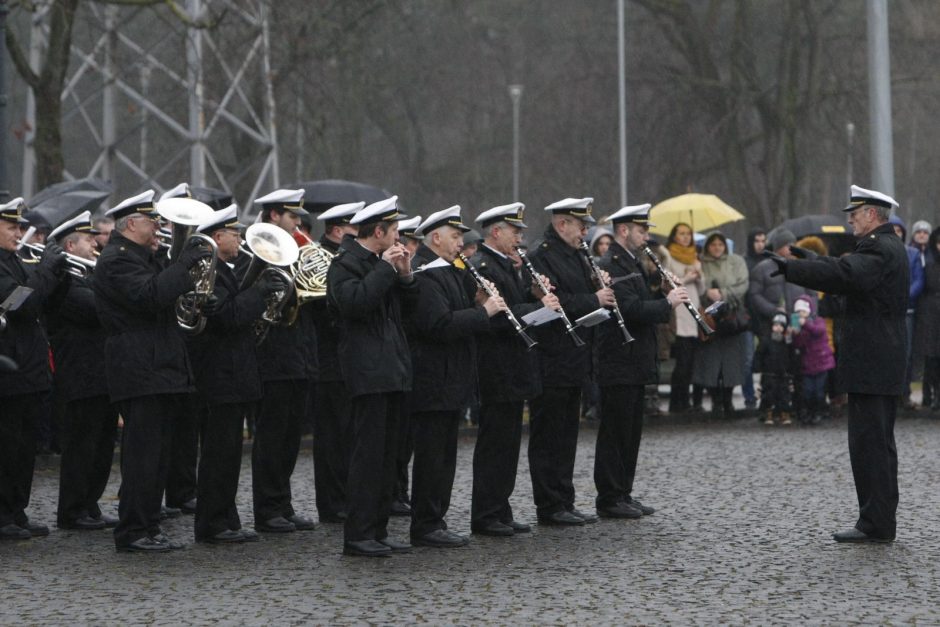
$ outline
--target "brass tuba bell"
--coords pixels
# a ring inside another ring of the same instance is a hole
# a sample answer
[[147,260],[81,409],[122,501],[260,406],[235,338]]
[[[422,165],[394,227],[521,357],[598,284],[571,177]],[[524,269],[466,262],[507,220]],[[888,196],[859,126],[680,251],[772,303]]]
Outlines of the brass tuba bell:
[[275,293],[267,297],[265,310],[255,323],[254,328],[258,345],[262,342],[271,326],[282,320],[282,312],[295,288],[291,274],[282,268],[289,268],[298,258],[298,246],[288,233],[276,225],[265,223],[256,223],[247,228],[245,234],[245,246],[252,259],[241,284],[242,289],[252,285],[266,274],[273,273],[281,276],[289,288]]

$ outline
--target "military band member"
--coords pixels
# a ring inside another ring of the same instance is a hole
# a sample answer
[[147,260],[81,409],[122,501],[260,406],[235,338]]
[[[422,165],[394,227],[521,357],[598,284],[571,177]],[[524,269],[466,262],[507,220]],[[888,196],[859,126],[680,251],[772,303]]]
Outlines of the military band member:
[[257,540],[257,534],[243,527],[236,506],[236,499],[242,456],[244,418],[249,406],[261,398],[261,385],[256,356],[254,325],[266,308],[266,296],[289,287],[281,277],[270,275],[242,289],[232,269],[232,264],[239,253],[242,224],[238,221],[236,204],[216,212],[212,221],[199,227],[197,231],[212,238],[218,248],[217,273],[213,293],[215,299],[211,307],[203,310],[208,321],[203,332],[189,339],[189,348],[196,378],[198,420],[201,425],[197,499],[194,526],[196,541],[211,543],[229,543]]
[[[263,387],[262,399],[257,417],[252,452],[252,482],[255,530],[267,532],[287,532],[313,530],[316,526],[313,521],[296,513],[293,507],[290,482],[299,452],[309,387],[317,375],[316,330],[306,317],[300,316],[295,324],[274,324],[258,348],[258,361]],[[293,234],[307,212],[303,207],[304,189],[280,189],[255,200],[261,207],[261,219]],[[288,310],[297,304],[291,301],[285,308],[285,318],[289,319]]]
[[44,312],[55,311],[64,297],[69,283],[64,252],[54,243],[47,245],[38,264],[31,268],[24,264],[17,254],[17,245],[27,221],[22,215],[26,205],[21,197],[0,206],[0,302],[4,301],[21,285],[34,290],[18,309],[5,314],[7,325],[0,333],[0,355],[16,360],[19,370],[12,372],[0,371],[0,497],[0,540],[25,539],[49,534],[48,526],[30,521],[25,511],[29,503],[37,444],[37,431],[44,406],[43,397],[49,392],[51,385],[47,337],[39,321]]
[[413,254],[415,253],[423,240],[423,237],[415,234],[416,230],[421,223],[422,217],[419,215],[399,222],[399,232],[400,242]]
[[[337,321],[332,316],[325,299],[316,299],[304,307],[314,320],[317,337],[319,378],[312,387],[311,404],[316,406],[313,418],[313,453],[316,502],[319,518],[322,522],[341,523],[346,519],[346,483],[348,471],[349,443],[349,398],[339,365]],[[324,222],[324,233],[319,240],[319,245],[333,255],[337,254],[344,237],[355,237],[358,229],[349,223],[356,213],[365,207],[364,201],[337,205],[318,215],[317,220]]]
[[488,331],[490,318],[507,307],[500,296],[489,297],[475,284],[471,275],[453,265],[463,245],[463,234],[471,229],[461,222],[459,205],[431,214],[417,229],[416,234],[425,237],[415,259],[427,260],[420,266],[413,265],[418,285],[417,303],[412,317],[415,341],[411,347],[414,372],[414,385],[410,403],[414,449],[412,480],[412,502],[411,543],[416,546],[455,547],[467,545],[469,539],[448,530],[445,518],[449,507],[456,466],[458,428],[462,409],[471,401],[476,390],[476,335]]
[[357,238],[344,238],[328,273],[328,302],[339,322],[339,361],[351,400],[352,443],[346,493],[347,515],[344,530],[344,553],[348,555],[385,556],[392,552],[409,550],[410,545],[391,539],[387,533],[388,516],[395,486],[395,468],[399,423],[401,418],[403,393],[412,387],[411,358],[402,326],[401,301],[415,291],[409,254],[398,241],[398,221],[407,218],[397,208],[397,196],[366,206],[350,222],[358,228]]
[[644,505],[632,497],[632,492],[643,423],[645,385],[658,383],[656,324],[669,321],[671,311],[689,299],[684,286],[673,289],[664,298],[651,290],[651,280],[642,261],[642,249],[649,240],[649,204],[624,207],[609,217],[614,231],[613,241],[599,264],[610,275],[618,304],[628,330],[634,340],[626,345],[616,321],[611,319],[598,325],[595,346],[598,367],[597,378],[600,389],[601,420],[597,434],[594,474],[597,489],[596,506],[600,517],[631,519],[654,513],[654,509]]
[[[580,525],[598,520],[593,514],[583,513],[574,507],[575,495],[573,476],[580,418],[581,388],[590,381],[592,366],[592,329],[579,328],[577,332],[585,344],[576,347],[561,320],[555,320],[535,329],[541,379],[542,393],[531,399],[529,458],[537,515],[540,523],[551,525]],[[567,198],[545,207],[551,214],[551,224],[546,228],[544,240],[529,256],[535,269],[548,278],[563,309],[572,321],[601,307],[612,306],[615,302],[612,290],[608,287],[596,289],[592,282],[591,271],[578,247],[589,226],[596,223],[591,214],[593,198]]]
[[[66,404],[57,517],[57,527],[65,529],[92,530],[116,526],[117,518],[103,514],[98,503],[107,485],[112,465],[118,414],[109,398],[105,373],[100,362],[104,349],[106,336],[97,314],[93,289],[94,275],[89,272],[85,277],[71,277],[67,294],[60,307],[46,318],[56,367],[55,378],[56,392]],[[90,212],[86,212],[60,225],[50,233],[49,239],[62,246],[65,252],[75,257],[93,261],[97,231],[92,228]]]
[[[479,426],[473,458],[473,480],[471,518],[471,528],[474,533],[496,536],[510,536],[531,531],[529,524],[515,520],[509,500],[514,489],[521,441],[524,401],[538,395],[541,391],[535,353],[528,349],[506,316],[494,316],[490,321],[490,331],[477,337],[480,402]],[[542,306],[557,309],[559,300],[552,294],[534,294],[541,302],[532,303],[525,283],[516,271],[510,256],[522,242],[524,209],[523,202],[491,208],[476,218],[485,237],[471,263],[483,277],[491,282],[518,319]]]
[[113,535],[119,551],[161,552],[183,547],[168,538],[160,529],[160,509],[168,468],[173,422],[182,419],[180,414],[189,410],[188,395],[194,391],[194,382],[184,338],[176,320],[175,305],[178,297],[194,289],[194,282],[189,270],[211,253],[205,246],[184,246],[178,257],[164,267],[154,256],[152,246],[158,226],[153,200],[153,190],[125,200],[107,212],[116,222],[110,241],[99,258],[95,269],[94,292],[98,316],[107,334],[105,346],[105,366],[111,401],[116,403],[124,421],[122,447],[122,480],[119,509],[119,522]]

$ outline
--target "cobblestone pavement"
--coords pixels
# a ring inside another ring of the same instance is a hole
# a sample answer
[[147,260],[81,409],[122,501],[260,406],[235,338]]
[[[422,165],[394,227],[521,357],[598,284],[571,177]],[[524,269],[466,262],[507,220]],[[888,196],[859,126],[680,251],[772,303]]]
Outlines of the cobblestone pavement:
[[[936,592],[940,587],[940,481],[940,420],[902,419],[897,426],[901,487],[898,540],[892,545],[835,545],[829,534],[854,523],[856,504],[847,451],[844,419],[815,428],[763,427],[752,420],[648,427],[641,453],[637,495],[659,511],[639,521],[606,521],[580,528],[541,528],[509,539],[474,536],[469,547],[453,550],[415,549],[412,553],[381,560],[341,557],[341,527],[323,524],[316,531],[264,537],[261,543],[230,546],[191,545],[184,551],[151,556],[115,553],[109,532],[54,531],[48,538],[0,545],[0,624],[147,623],[303,624],[307,623],[558,624],[748,623],[940,623]],[[468,533],[472,437],[461,439],[458,474],[449,523],[452,529]],[[584,428],[581,435],[576,478],[579,508],[593,510],[593,430]],[[31,516],[53,524],[58,471],[48,467],[37,470]],[[304,451],[294,476],[297,511],[314,515],[310,451]],[[535,519],[524,454],[514,504],[520,520]],[[164,526],[172,538],[192,540],[191,517],[182,517]],[[251,524],[249,466],[246,456],[240,498],[244,522]],[[397,517],[392,524],[393,536],[405,537],[408,521]],[[106,493],[108,510],[115,506],[117,484],[113,479]]]

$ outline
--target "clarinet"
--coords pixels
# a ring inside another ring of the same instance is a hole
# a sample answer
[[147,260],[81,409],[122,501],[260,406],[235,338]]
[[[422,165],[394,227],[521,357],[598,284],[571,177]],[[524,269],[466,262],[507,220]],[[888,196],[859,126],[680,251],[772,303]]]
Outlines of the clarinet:
[[[599,287],[608,287],[602,278],[601,270],[597,265],[593,258],[588,244],[582,240],[579,245],[579,248],[586,258],[594,277],[595,281]],[[623,343],[624,345],[634,341],[634,339],[627,329],[622,314],[615,297],[614,304],[611,308],[624,339]]]
[[[659,259],[648,246],[644,246],[642,250],[652,261],[664,280],[674,289],[678,287],[676,283],[663,267]],[[689,312],[702,332],[707,336],[713,334],[714,330],[707,324],[699,311],[690,302],[684,302],[683,304]]]
[[[548,295],[550,291],[540,275],[536,271],[522,248],[516,246],[515,250],[522,260],[527,270],[530,274],[532,278],[538,285],[543,294]],[[559,311],[567,332],[576,346],[579,347],[584,346],[585,342],[580,338],[570,320],[562,308]]]
[[[498,293],[493,289],[489,285],[479,272],[462,253],[458,253],[458,257],[464,264],[480,288],[484,290],[486,294],[491,297],[497,297]],[[538,343],[528,335],[523,328],[520,322],[512,312],[508,308],[505,312],[507,317],[519,335],[521,339],[525,342],[527,349],[530,349]]]

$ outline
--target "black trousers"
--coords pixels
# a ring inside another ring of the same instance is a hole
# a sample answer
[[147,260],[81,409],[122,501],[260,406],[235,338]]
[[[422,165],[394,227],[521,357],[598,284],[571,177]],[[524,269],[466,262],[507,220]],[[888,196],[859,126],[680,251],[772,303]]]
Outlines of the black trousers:
[[396,464],[396,481],[395,498],[405,503],[409,503],[409,468],[414,448],[413,427],[411,418],[410,403],[410,393],[405,393],[401,419],[399,424],[398,445]]
[[414,444],[414,458],[411,502],[412,514],[410,531],[411,537],[420,537],[435,530],[448,528],[444,519],[449,508],[456,468],[458,427],[462,415],[460,409],[447,411],[418,412],[411,415]]
[[167,479],[165,500],[168,507],[178,507],[197,497],[197,465],[199,445],[199,414],[198,397],[194,394],[188,398],[188,410],[173,420],[172,428],[169,469]]
[[573,509],[575,495],[573,480],[580,416],[581,387],[552,387],[544,390],[542,394],[530,401],[531,418],[528,451],[534,498],[538,516],[543,517],[560,511]]
[[28,518],[24,511],[29,503],[35,461],[39,422],[45,409],[42,397],[47,393],[31,393],[0,398],[0,479],[0,527],[12,524],[26,524]]
[[616,385],[601,387],[602,418],[597,434],[594,470],[594,478],[597,489],[596,507],[610,507],[620,502],[630,502],[642,432],[645,389],[643,385]]
[[897,396],[855,394],[849,393],[848,398],[848,433],[850,458],[859,505],[859,518],[855,527],[866,534],[887,538],[894,538],[896,531],[896,512],[899,500],[897,476],[898,464],[894,435],[894,428],[897,406]]
[[121,467],[122,481],[120,492],[119,515],[120,520],[114,532],[116,546],[125,546],[148,535],[153,536],[160,533],[160,510],[168,471],[172,436],[172,426],[182,413],[190,411],[189,394],[166,394],[145,396],[122,401],[117,405],[123,418]]
[[695,350],[699,341],[696,337],[676,337],[672,350],[675,358],[675,363],[670,382],[670,400],[669,405],[670,411],[681,411],[691,406],[690,399],[690,387],[692,379]]
[[266,521],[279,516],[290,517],[294,515],[290,482],[298,458],[309,384],[308,380],[264,381],[263,388],[263,397],[257,417],[252,452],[252,481],[254,516],[256,522]]
[[350,406],[348,394],[342,381],[331,381],[315,384],[311,389],[311,407],[316,407],[313,418],[313,454],[316,506],[320,517],[334,517],[340,512],[345,512],[345,492],[349,460],[349,419]]
[[514,490],[520,451],[522,429],[523,401],[483,404],[480,408],[478,432],[473,457],[473,478],[471,512],[472,527],[483,527],[494,522],[509,522],[514,519],[509,499]]
[[198,475],[198,495],[194,526],[194,532],[196,540],[205,540],[228,529],[237,530],[242,527],[236,505],[236,501],[243,449],[243,425],[248,403],[228,403],[205,406],[200,410],[201,424]]
[[349,541],[378,540],[386,538],[390,507],[396,486],[396,462],[401,415],[403,410],[403,392],[393,392],[352,397],[350,408],[352,442],[346,491],[347,517],[344,528],[344,540]]
[[106,488],[112,465],[118,414],[106,394],[93,397],[73,400],[67,403],[62,441],[63,449],[60,464],[60,479],[57,518],[59,526],[68,526],[78,519],[87,516],[97,519],[102,513],[97,503]]

